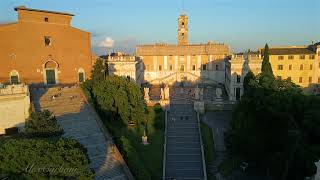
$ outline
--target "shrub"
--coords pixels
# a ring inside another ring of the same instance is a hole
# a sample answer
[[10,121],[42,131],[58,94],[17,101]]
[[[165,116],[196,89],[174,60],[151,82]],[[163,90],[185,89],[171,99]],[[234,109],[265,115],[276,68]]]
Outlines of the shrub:
[[47,110],[43,110],[45,111],[35,112],[31,113],[31,115],[27,121],[26,120],[25,129],[26,133],[37,136],[48,137],[54,135],[58,135],[62,133],[62,129],[58,124],[56,119],[55,116],[53,116],[51,112]]
[[121,148],[124,152],[121,153],[125,155],[125,159],[126,159],[129,166],[136,179],[141,180],[147,180],[151,179],[151,176],[142,163],[136,150],[131,144],[129,140],[125,137],[123,135],[120,139],[122,148]]

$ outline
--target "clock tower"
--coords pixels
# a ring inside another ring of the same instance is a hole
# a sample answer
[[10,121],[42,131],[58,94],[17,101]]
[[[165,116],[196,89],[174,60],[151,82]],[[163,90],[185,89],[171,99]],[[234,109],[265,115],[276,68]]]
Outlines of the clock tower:
[[179,16],[178,21],[178,45],[186,45],[190,44],[188,42],[188,16],[185,14],[183,14]]

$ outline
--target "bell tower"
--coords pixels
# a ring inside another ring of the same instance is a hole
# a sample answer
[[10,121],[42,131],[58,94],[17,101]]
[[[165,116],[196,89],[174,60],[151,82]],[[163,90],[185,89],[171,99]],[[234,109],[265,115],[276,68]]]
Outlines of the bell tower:
[[178,17],[178,45],[186,45],[190,44],[188,42],[188,16],[185,14],[183,14]]

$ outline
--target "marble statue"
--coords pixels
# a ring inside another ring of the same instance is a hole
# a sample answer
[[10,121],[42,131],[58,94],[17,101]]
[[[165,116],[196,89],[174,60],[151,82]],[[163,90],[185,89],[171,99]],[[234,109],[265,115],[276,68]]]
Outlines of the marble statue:
[[168,86],[166,86],[164,90],[164,92],[165,98],[163,99],[169,100],[170,98],[169,92],[170,90]]
[[194,95],[195,93],[195,99],[198,100],[199,100],[199,95],[200,91],[199,93],[200,89],[199,90],[198,85],[195,89]]
[[202,102],[203,100],[203,96],[204,92],[202,91],[205,89],[201,88],[199,93],[200,99]]
[[222,89],[221,88],[217,88],[216,91],[216,97],[217,99],[221,99],[222,97],[221,98],[222,94]]
[[149,93],[149,89],[150,88],[146,87],[144,89],[144,99],[148,102],[150,99]]
[[164,92],[163,88],[161,88],[160,99],[163,100],[165,99]]

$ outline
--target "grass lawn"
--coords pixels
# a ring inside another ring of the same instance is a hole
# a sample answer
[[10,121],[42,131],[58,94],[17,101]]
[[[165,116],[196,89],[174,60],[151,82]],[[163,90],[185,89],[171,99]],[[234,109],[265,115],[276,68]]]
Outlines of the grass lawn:
[[[149,173],[151,175],[151,179],[162,179],[162,174],[163,152],[164,137],[165,119],[165,112],[157,107],[147,107],[148,111],[147,117],[148,121],[147,126],[147,133],[149,145],[143,145],[141,139],[142,134],[143,135],[144,131],[141,125],[136,125],[127,127],[123,126],[115,122],[111,122],[110,119],[103,115],[100,117],[106,117],[102,120],[108,129],[109,129],[113,136],[118,146],[119,143],[119,139],[123,136],[130,140],[131,145],[137,153],[138,159],[143,166]],[[129,168],[132,169],[132,168],[129,162]],[[124,147],[117,147],[120,149]]]
[[[214,143],[213,138],[212,129],[205,124],[201,122],[201,133],[204,146],[204,152],[206,164],[206,168],[212,161],[213,163],[214,157]],[[207,167],[207,178],[210,180],[215,180],[215,179],[214,175],[209,172],[208,168]]]

